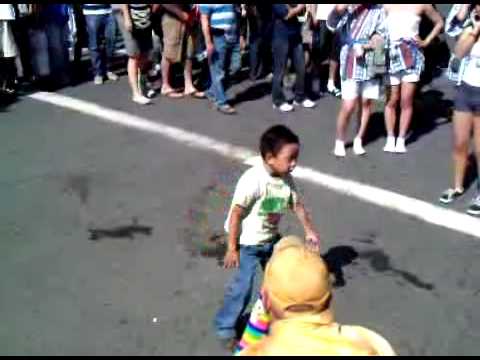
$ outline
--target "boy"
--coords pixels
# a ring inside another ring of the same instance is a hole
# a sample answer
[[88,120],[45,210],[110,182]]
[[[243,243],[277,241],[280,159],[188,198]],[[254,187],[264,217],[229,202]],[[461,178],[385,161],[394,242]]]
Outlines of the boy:
[[227,220],[225,226],[228,233],[228,246],[224,261],[224,267],[228,269],[238,267],[239,269],[227,286],[223,306],[216,315],[214,323],[216,334],[229,350],[233,350],[236,333],[235,327],[249,301],[253,288],[257,264],[263,268],[271,255],[275,242],[279,240],[278,224],[282,216],[291,208],[297,215],[305,230],[306,240],[318,249],[319,245],[319,237],[311,222],[310,216],[305,209],[294,182],[290,174],[296,166],[300,149],[299,138],[289,129],[282,125],[276,125],[267,130],[262,136],[260,142],[260,150],[263,162],[246,171],[240,178],[235,191]]

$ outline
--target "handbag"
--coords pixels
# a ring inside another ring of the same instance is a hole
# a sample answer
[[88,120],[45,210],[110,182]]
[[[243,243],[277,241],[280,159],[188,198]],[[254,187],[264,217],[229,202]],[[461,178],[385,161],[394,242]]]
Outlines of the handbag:
[[369,73],[372,77],[382,76],[387,73],[387,67],[386,50],[383,44],[380,46],[378,46],[373,50],[366,53],[367,68]]

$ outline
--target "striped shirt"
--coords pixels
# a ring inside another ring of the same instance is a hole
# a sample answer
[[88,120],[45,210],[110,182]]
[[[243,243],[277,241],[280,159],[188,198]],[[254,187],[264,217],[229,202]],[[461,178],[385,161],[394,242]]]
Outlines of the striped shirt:
[[107,15],[112,13],[112,11],[111,4],[83,4],[82,6],[83,10],[83,14],[86,16],[93,15]]
[[225,32],[229,32],[235,29],[237,25],[237,16],[235,11],[234,4],[199,4],[201,14],[210,16],[210,24],[212,29],[224,30]]
[[[445,24],[445,33],[452,37],[456,37],[460,35],[468,26],[471,26],[471,20],[469,16],[461,23],[456,17],[464,4],[454,4],[446,19]],[[462,82],[465,70],[468,67],[470,59],[468,55],[461,60],[456,58],[455,54],[452,53],[449,62],[447,70],[447,78],[452,81],[456,83],[456,85],[460,85]]]
[[385,19],[386,15],[382,6],[378,5],[369,5],[368,7],[353,9],[351,6],[346,13],[342,15],[338,15],[337,11],[332,11],[327,20],[327,27],[332,31],[339,32],[342,45],[340,56],[340,73],[342,81],[349,79],[360,81],[370,80],[373,76],[369,68],[369,62],[366,58],[372,56],[373,52],[367,51],[364,57],[356,58],[354,50],[355,44],[366,44],[374,34],[378,34],[384,38],[386,37]]

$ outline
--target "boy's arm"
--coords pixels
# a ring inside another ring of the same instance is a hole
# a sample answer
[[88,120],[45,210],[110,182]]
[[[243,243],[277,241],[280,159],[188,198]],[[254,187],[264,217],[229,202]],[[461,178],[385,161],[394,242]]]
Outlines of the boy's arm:
[[239,257],[238,240],[240,235],[241,223],[243,218],[245,214],[245,209],[239,205],[235,205],[232,209],[230,217],[229,226],[228,239],[227,250],[226,254],[224,258],[224,268],[227,269],[231,268],[235,268],[239,266]]
[[293,210],[304,228],[307,245],[312,247],[312,250],[318,251],[320,248],[320,237],[313,225],[310,214],[305,208],[304,204],[300,201],[294,202]]

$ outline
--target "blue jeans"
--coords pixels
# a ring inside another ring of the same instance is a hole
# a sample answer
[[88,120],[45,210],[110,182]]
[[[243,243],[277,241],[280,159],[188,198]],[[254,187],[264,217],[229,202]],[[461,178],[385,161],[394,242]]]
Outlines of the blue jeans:
[[248,304],[252,294],[257,267],[258,263],[264,268],[272,253],[274,244],[273,242],[268,244],[253,246],[240,246],[240,263],[239,268],[226,287],[223,306],[217,313],[214,320],[214,326],[217,337],[221,339],[228,339],[236,337],[236,328],[237,322]]
[[[95,76],[105,76],[107,69],[107,63],[113,56],[115,43],[116,27],[116,22],[112,14],[105,15],[87,15],[85,16],[88,33],[88,40],[90,55]],[[102,45],[102,39],[105,38],[105,49]]]
[[238,41],[230,42],[226,40],[224,35],[212,34],[215,51],[213,53],[209,62],[210,76],[210,85],[206,95],[211,100],[218,106],[222,106],[227,104],[226,90],[224,82],[227,73],[233,73],[239,70],[241,65],[239,42]]
[[289,54],[291,54],[296,74],[295,93],[295,99],[298,103],[305,99],[305,66],[304,51],[301,37],[297,36],[286,38],[279,36],[274,37],[272,44],[273,58],[273,69],[272,92],[272,97],[274,105],[278,106],[286,101],[282,86]]

